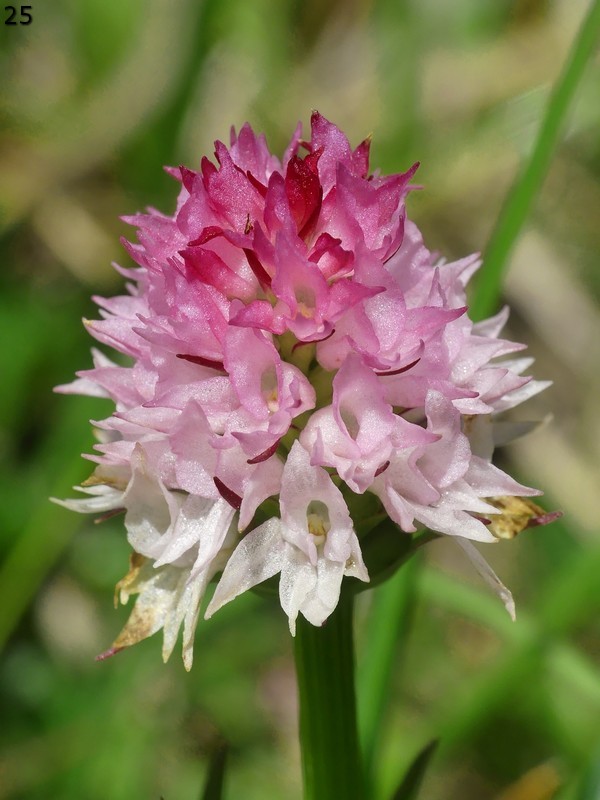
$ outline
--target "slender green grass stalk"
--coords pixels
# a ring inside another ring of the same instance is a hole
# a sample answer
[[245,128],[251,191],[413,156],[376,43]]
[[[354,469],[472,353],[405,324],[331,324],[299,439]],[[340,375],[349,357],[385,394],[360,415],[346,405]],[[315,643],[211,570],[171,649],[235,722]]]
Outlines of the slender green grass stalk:
[[303,778],[305,800],[366,800],[363,787],[363,776],[357,729],[354,676],[353,617],[353,592],[343,592],[336,609],[321,627],[313,626],[303,618],[299,617],[294,645],[299,697],[299,720]]
[[224,790],[225,772],[227,760],[228,749],[227,745],[223,744],[215,750],[210,761],[208,774],[205,787],[201,796],[201,800],[222,800]]
[[600,0],[594,0],[574,42],[562,72],[552,90],[540,128],[530,156],[523,166],[507,196],[485,252],[484,264],[470,308],[470,317],[480,319],[494,312],[508,258],[525,223],[532,205],[543,183],[559,141],[569,107],[578,87],[588,61],[598,43],[600,32]]
[[408,769],[400,784],[390,800],[416,800],[418,795],[429,764],[437,749],[438,745],[438,740],[434,739],[427,744],[417,755]]
[[600,749],[596,746],[596,750],[591,759],[589,766],[582,779],[580,788],[577,794],[577,800],[596,800],[600,795]]
[[395,662],[400,650],[400,642],[405,639],[410,623],[414,602],[416,583],[421,557],[419,553],[410,559],[395,575],[375,591],[370,616],[371,623],[368,627],[363,656],[358,673],[358,699],[360,736],[364,760],[367,785],[372,786],[377,769],[377,758],[385,716],[385,708],[389,695]]

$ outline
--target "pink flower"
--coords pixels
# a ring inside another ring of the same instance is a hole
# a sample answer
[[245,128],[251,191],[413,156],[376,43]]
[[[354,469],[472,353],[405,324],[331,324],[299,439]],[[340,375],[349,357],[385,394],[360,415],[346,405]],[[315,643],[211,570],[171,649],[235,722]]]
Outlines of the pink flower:
[[[370,580],[348,501],[357,509],[364,493],[374,494],[402,537],[424,526],[457,538],[512,611],[512,597],[467,540],[494,541],[500,509],[496,496],[536,496],[490,463],[494,446],[521,430],[496,423],[496,414],[518,404],[547,385],[521,376],[529,360],[510,357],[523,346],[498,338],[508,312],[476,325],[468,318],[464,285],[480,264],[475,256],[448,264],[428,252],[415,225],[406,219],[405,201],[416,166],[388,178],[369,173],[369,140],[352,149],[342,131],[315,112],[308,142],[297,129],[281,163],[247,124],[231,137],[229,148],[217,141],[214,163],[204,157],[198,172],[183,167],[167,170],[182,185],[173,217],[152,210],[125,219],[137,228],[137,243],[124,243],[137,267],[120,270],[127,280],[127,294],[111,299],[96,298],[102,319],[85,323],[94,338],[130,358],[124,367],[94,349],[94,367],[60,390],[110,398],[117,407],[111,416],[95,423],[102,435],[94,456],[96,472],[82,489],[86,498],[61,502],[69,508],[98,514],[124,510],[128,540],[134,552],[131,571],[118,586],[122,600],[139,595],[131,617],[110,653],[163,629],[165,659],[172,651],[180,624],[184,627],[184,662],[190,668],[195,627],[206,586],[222,572],[206,615],[258,583],[279,575],[279,595],[293,633],[298,613],[319,626],[336,608],[344,576]],[[533,510],[527,519],[549,521]]]

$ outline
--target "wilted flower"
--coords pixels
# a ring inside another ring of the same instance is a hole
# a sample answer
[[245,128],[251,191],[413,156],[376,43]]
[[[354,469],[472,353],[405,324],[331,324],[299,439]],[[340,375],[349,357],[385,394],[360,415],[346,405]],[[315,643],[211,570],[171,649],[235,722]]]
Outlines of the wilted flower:
[[[369,139],[353,150],[343,132],[315,112],[308,142],[297,129],[281,163],[248,125],[231,134],[230,148],[216,142],[216,165],[204,157],[198,173],[183,167],[167,171],[182,184],[173,217],[152,210],[125,219],[137,228],[138,244],[124,243],[137,268],[119,270],[128,281],[126,296],[96,299],[103,319],[85,323],[94,338],[129,357],[129,366],[121,366],[94,349],[94,367],[58,390],[112,398],[117,411],[96,425],[102,433],[95,472],[82,488],[87,498],[62,503],[73,510],[96,513],[124,509],[128,538],[134,552],[131,571],[116,587],[123,602],[134,592],[139,596],[129,621],[110,652],[164,629],[164,658],[170,655],[183,622],[185,665],[191,666],[193,636],[203,594],[210,580],[222,573],[206,615],[256,584],[279,574],[279,595],[293,633],[298,612],[318,626],[335,610],[344,576],[369,581],[349,503],[368,492],[396,524],[398,537],[424,526],[457,538],[512,611],[512,598],[469,541],[494,542],[502,526],[494,523],[504,512],[500,498],[538,495],[491,464],[493,448],[521,432],[521,427],[494,422],[496,414],[516,405],[548,385],[522,376],[531,359],[508,358],[525,347],[498,337],[509,311],[475,325],[466,314],[465,285],[480,263],[476,255],[448,264],[428,251],[416,226],[406,219],[404,203],[416,165],[402,175],[369,174]],[[547,520],[537,506],[520,500],[521,526]]]

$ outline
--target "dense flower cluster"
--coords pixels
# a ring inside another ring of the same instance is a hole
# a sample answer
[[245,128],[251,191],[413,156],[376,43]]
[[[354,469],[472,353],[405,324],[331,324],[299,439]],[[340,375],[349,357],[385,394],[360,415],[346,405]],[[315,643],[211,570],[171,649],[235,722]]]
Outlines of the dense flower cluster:
[[491,464],[493,448],[513,432],[491,420],[546,386],[521,375],[531,360],[510,357],[524,346],[499,338],[508,311],[475,325],[466,314],[465,285],[479,265],[476,255],[448,264],[427,250],[415,225],[406,219],[404,202],[416,167],[396,176],[369,174],[369,139],[352,150],[344,133],[316,112],[312,117],[310,141],[303,141],[299,127],[280,162],[246,124],[228,146],[216,142],[216,165],[204,157],[198,172],[183,167],[168,170],[181,184],[176,212],[170,217],[153,210],[126,219],[137,228],[138,243],[124,243],[137,268],[119,270],[128,281],[126,296],[96,299],[103,319],[86,323],[92,336],[129,357],[130,366],[121,366],[94,349],[94,367],[60,390],[112,398],[117,411],[96,425],[101,432],[96,471],[82,488],[87,498],[62,502],[74,510],[103,513],[122,508],[133,557],[131,570],[118,587],[123,602],[133,592],[139,595],[128,624],[113,646],[117,650],[163,628],[165,658],[171,653],[181,624],[184,628],[184,662],[191,665],[193,636],[206,584],[221,572],[207,615],[249,588],[278,574],[280,599],[293,633],[298,612],[318,626],[335,609],[344,575],[369,580],[347,499],[370,492],[398,527],[397,537],[423,526],[459,538],[490,581],[498,581],[467,540],[494,541],[493,522],[500,509],[492,497],[538,495]]

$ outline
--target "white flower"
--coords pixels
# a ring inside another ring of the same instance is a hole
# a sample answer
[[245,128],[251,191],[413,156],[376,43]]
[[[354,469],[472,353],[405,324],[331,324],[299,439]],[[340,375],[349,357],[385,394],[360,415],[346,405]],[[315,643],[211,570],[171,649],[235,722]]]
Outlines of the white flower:
[[311,465],[308,454],[299,442],[294,442],[284,467],[280,497],[281,518],[271,518],[244,537],[229,559],[206,613],[207,619],[222,606],[250,588],[280,572],[279,592],[281,604],[289,619],[290,630],[294,635],[297,616],[300,611],[311,624],[321,625],[334,610],[338,602],[343,575],[352,576],[364,581],[369,580],[349,513],[342,494],[323,468]]

